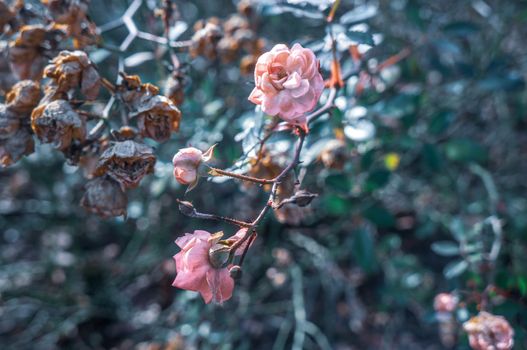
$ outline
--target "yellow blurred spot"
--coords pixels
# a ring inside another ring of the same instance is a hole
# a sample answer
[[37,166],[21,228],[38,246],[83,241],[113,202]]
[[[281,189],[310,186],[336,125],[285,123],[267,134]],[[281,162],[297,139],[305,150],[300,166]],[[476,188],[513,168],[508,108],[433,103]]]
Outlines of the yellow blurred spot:
[[397,169],[399,165],[400,161],[400,157],[397,153],[393,153],[393,152],[387,154],[384,159],[385,166],[388,170],[393,171]]

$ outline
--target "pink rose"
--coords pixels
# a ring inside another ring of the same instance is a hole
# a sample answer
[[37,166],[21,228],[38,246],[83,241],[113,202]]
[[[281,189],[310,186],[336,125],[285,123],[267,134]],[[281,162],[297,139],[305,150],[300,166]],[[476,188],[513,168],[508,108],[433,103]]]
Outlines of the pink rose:
[[469,334],[469,343],[472,349],[477,350],[508,350],[512,349],[514,342],[513,340],[514,332],[512,328],[505,318],[501,316],[497,316],[483,311],[463,324],[463,328]]
[[186,185],[191,185],[192,188],[197,184],[198,178],[198,169],[201,163],[209,161],[211,159],[214,146],[212,146],[204,153],[198,149],[192,147],[180,149],[173,157],[174,175],[177,181],[181,184]]
[[206,303],[214,302],[221,303],[231,298],[234,286],[234,281],[230,275],[228,267],[214,267],[211,262],[209,256],[209,251],[212,246],[216,244],[220,237],[211,235],[208,231],[197,230],[191,234],[186,232],[185,236],[176,239],[176,243],[182,250],[174,256],[176,264],[177,275],[172,285],[179,288],[199,292]]
[[255,87],[249,97],[250,101],[261,106],[263,112],[273,116],[277,115],[286,121],[292,124],[302,125],[306,123],[305,113],[311,111],[316,105],[324,87],[323,79],[319,71],[319,63],[314,54],[310,49],[303,48],[300,44],[294,44],[290,50],[285,44],[280,44],[273,47],[271,51],[265,53],[258,58],[255,69]]
[[454,295],[450,293],[440,293],[435,297],[434,302],[434,307],[435,311],[440,312],[449,312],[449,313],[454,311],[458,303],[458,298]]

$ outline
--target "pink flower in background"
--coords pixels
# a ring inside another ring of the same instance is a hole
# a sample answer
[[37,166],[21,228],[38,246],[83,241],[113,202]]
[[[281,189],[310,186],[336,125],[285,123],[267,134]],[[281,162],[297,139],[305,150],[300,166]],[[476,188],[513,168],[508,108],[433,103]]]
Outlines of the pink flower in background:
[[512,328],[505,318],[501,316],[496,316],[483,311],[463,324],[464,330],[468,333],[469,339],[469,343],[472,349],[477,350],[507,350],[512,349],[514,342],[513,340],[514,332]]
[[174,175],[177,181],[181,184],[194,186],[198,180],[198,169],[201,163],[209,161],[211,159],[213,150],[215,146],[212,146],[204,153],[198,149],[192,147],[180,149],[173,157]]
[[439,293],[434,299],[434,307],[435,311],[440,312],[453,312],[458,304],[458,297],[450,293]]
[[255,69],[255,87],[249,97],[250,101],[261,106],[263,112],[273,116],[277,115],[284,120],[292,124],[302,125],[306,123],[305,113],[311,111],[316,105],[324,87],[323,79],[319,71],[319,63],[314,54],[310,49],[303,48],[300,44],[296,44],[290,49],[284,44],[275,45],[272,50],[259,57]]
[[214,302],[221,303],[231,298],[234,286],[234,281],[230,275],[227,267],[223,267],[217,268],[212,265],[209,258],[209,250],[221,238],[206,231],[200,230],[196,230],[192,233],[187,233],[182,237],[176,239],[176,243],[182,250],[174,256],[176,264],[177,275],[172,285],[178,288],[199,292],[206,303]]

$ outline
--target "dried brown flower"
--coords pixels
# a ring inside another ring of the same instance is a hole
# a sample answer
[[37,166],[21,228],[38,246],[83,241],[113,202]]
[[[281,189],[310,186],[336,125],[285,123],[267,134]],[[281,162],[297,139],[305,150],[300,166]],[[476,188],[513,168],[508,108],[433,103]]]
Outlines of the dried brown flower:
[[96,28],[95,24],[89,21],[87,16],[89,0],[40,0],[46,6],[47,6],[56,23],[67,25],[67,34],[72,37],[75,48],[81,48],[95,43],[97,39],[96,32]]
[[103,152],[99,160],[95,175],[100,176],[106,174],[116,180],[127,188],[132,188],[136,187],[145,175],[153,172],[156,159],[152,148],[145,144],[137,142],[133,140],[117,141]]
[[145,96],[156,96],[159,92],[159,88],[149,83],[145,83],[143,84],[139,76],[135,75],[127,75],[121,72],[122,79],[123,79],[121,84],[117,86],[117,90],[125,103],[129,104],[133,109],[144,101]]
[[67,93],[79,87],[84,96],[89,100],[94,100],[98,95],[101,83],[100,76],[85,52],[77,50],[75,51],[63,51],[51,61],[51,64],[46,67],[44,71],[44,76],[52,79],[57,87],[57,92],[62,92]]
[[67,149],[73,141],[84,141],[86,136],[86,124],[84,118],[74,110],[68,101],[64,100],[58,100],[38,106],[33,112],[31,116],[32,129],[40,140],[45,143],[51,143],[57,148],[63,150]]
[[30,79],[35,80],[40,78],[43,66],[46,60],[42,53],[48,50],[56,48],[65,35],[65,30],[63,26],[57,25],[51,25],[47,26],[39,25],[26,25],[19,30],[17,38],[9,43],[10,64],[14,74],[20,79]]
[[319,155],[318,158],[323,164],[325,168],[342,170],[348,158],[348,150],[344,141],[337,139],[329,140]]
[[205,23],[201,21],[195,25],[196,31],[192,37],[192,45],[190,48],[190,54],[194,57],[203,56],[209,59],[213,59],[217,57],[216,45],[223,35],[221,28],[215,21],[210,19]]
[[173,131],[178,131],[181,118],[181,113],[179,110],[171,100],[164,96],[158,95],[149,98],[143,103],[137,106],[137,110],[129,115],[133,117],[137,116],[138,127],[144,137],[148,137],[160,142],[166,141],[170,136]]
[[90,212],[104,217],[123,216],[127,216],[127,195],[121,188],[118,182],[106,176],[91,179],[85,186],[85,192],[80,202],[81,206]]
[[16,114],[11,111],[6,105],[0,104],[0,140],[8,139],[13,137],[20,127],[21,123],[20,119],[18,119]]
[[172,75],[167,79],[164,91],[165,95],[177,106],[183,105],[184,100],[184,78],[179,75],[175,75],[177,76]]
[[10,91],[6,96],[6,102],[9,109],[17,113],[22,117],[26,116],[25,114],[29,113],[37,106],[40,99],[40,85],[36,82],[29,80],[24,80],[15,84]]
[[8,139],[0,139],[0,164],[2,167],[6,167],[18,161],[22,156],[30,154],[34,151],[34,141],[31,134],[27,128],[20,128],[13,136]]
[[15,14],[4,1],[0,1],[0,34],[4,33],[5,26],[14,19],[15,15]]

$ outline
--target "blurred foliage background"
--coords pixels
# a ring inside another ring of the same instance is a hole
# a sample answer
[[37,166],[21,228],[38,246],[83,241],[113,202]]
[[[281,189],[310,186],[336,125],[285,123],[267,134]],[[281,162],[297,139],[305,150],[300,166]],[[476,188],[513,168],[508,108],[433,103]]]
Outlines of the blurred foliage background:
[[[255,145],[264,118],[247,100],[253,84],[251,75],[241,75],[239,65],[178,54],[187,74],[181,130],[167,142],[156,146],[157,161],[155,174],[144,179],[139,189],[129,192],[128,219],[103,219],[87,213],[78,205],[86,179],[80,170],[65,163],[62,154],[45,145],[37,145],[37,152],[0,173],[0,343],[4,349],[342,349],[444,349],[431,303],[436,293],[456,290],[465,301],[456,316],[461,322],[475,312],[478,296],[490,283],[492,312],[506,317],[515,329],[516,349],[526,349],[527,301],[527,184],[527,128],[525,79],[527,72],[527,2],[490,0],[342,0],[333,28],[346,82],[336,100],[336,110],[314,123],[302,156],[302,187],[320,195],[306,211],[293,208],[278,219],[272,215],[259,227],[259,237],[248,256],[233,298],[223,305],[205,305],[197,294],[170,287],[176,273],[172,257],[177,251],[174,239],[197,228],[234,233],[234,227],[186,218],[178,212],[176,198],[183,198],[185,190],[172,179],[171,155],[188,144],[203,149],[217,142],[216,163],[228,169]],[[258,17],[258,32],[269,44],[299,42],[314,49],[320,59],[325,78],[329,76],[330,44],[325,17],[332,1],[263,0],[252,2]],[[260,189],[231,181],[204,181],[186,197],[200,210],[247,219],[254,217],[266,201]],[[122,55],[102,47],[87,50],[105,78],[115,80],[121,56],[126,72],[140,75],[143,81],[163,86],[170,73],[155,42],[136,39]],[[190,39],[194,22],[214,16],[225,18],[236,11],[235,1],[182,0],[176,2],[181,16],[173,28],[178,41]],[[90,18],[100,26],[121,16],[131,2],[91,0]],[[153,13],[159,2],[145,0],[133,18],[140,30],[162,36],[162,23]],[[268,144],[278,155],[289,152],[294,138],[282,134],[272,137]],[[106,47],[119,46],[128,32],[124,26],[102,33]],[[454,332],[460,336],[453,348],[468,349],[467,339],[457,327]],[[355,44],[362,57],[354,60],[348,49]],[[489,259],[491,250],[500,247],[497,260]]]

